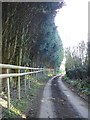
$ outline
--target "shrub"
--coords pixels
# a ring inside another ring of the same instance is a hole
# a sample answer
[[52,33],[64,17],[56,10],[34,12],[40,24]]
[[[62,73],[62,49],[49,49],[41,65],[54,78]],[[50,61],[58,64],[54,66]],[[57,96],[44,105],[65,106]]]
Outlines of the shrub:
[[77,68],[67,70],[66,73],[67,77],[69,77],[71,79],[83,79],[87,77],[87,69],[86,69],[82,67],[75,67]]

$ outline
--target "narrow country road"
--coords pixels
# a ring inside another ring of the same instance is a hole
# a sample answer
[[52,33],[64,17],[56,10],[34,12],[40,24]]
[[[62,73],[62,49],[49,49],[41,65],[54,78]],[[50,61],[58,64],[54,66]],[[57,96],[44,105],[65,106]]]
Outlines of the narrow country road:
[[51,86],[52,80],[55,78],[53,78],[49,80],[44,89],[42,101],[41,99],[41,106],[39,118],[56,118],[56,113],[55,115],[54,107],[52,101],[52,96],[51,92],[52,94],[51,90]]
[[88,118],[88,104],[85,102],[78,96],[74,93],[68,88],[65,85],[60,78],[56,77],[54,77],[50,79],[46,85],[44,89],[43,96],[41,102],[40,110],[39,115],[38,117],[41,118],[58,118],[56,119],[61,118]]

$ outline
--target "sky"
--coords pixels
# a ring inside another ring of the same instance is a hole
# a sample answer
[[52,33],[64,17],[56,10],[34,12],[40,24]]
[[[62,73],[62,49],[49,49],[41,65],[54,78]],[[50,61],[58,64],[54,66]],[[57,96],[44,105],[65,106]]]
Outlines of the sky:
[[88,33],[88,1],[90,0],[65,0],[66,4],[66,6],[63,6],[59,11],[56,16],[55,21],[56,26],[58,26],[58,29],[57,27],[60,36],[63,43],[64,48],[65,47],[77,45],[81,40],[84,40],[86,42],[88,38],[87,39]]

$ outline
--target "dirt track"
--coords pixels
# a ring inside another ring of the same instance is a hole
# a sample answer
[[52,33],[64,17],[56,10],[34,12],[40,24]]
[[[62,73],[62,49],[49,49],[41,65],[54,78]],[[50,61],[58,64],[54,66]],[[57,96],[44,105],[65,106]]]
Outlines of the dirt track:
[[53,100],[55,110],[58,117],[61,118],[75,118],[79,117],[78,113],[76,112],[68,101],[67,98],[63,93],[59,87],[57,80],[57,78],[55,78],[54,80],[53,78],[51,89],[52,87],[52,97],[56,99]]
[[[50,79],[46,85],[44,89],[43,96],[41,102],[40,111],[38,117],[41,118],[88,118],[88,107],[86,103],[84,103],[80,98],[80,102],[77,95],[76,97],[75,95],[75,98],[72,94],[74,93],[71,93],[69,94],[70,90],[69,92],[68,88],[65,88],[65,85],[64,87],[62,82],[61,84],[62,84],[61,88],[59,83],[60,81],[61,80],[57,78],[59,77],[55,77],[51,79]],[[67,98],[69,97],[73,99],[71,100],[76,100],[75,103],[76,102],[74,106],[74,103],[73,102],[75,101],[71,101]],[[68,94],[63,92],[65,92],[65,89],[68,93],[69,95],[66,95]],[[80,110],[78,108],[79,106]],[[75,106],[76,105],[76,108]],[[82,113],[83,112],[85,113]]]

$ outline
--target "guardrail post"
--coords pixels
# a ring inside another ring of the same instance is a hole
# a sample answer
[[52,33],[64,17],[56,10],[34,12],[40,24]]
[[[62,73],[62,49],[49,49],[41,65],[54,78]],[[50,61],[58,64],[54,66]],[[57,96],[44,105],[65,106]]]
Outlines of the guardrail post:
[[39,73],[37,73],[37,80],[38,82],[38,77]]
[[[10,85],[9,81],[10,83],[9,78],[7,78],[7,84],[8,96],[8,100],[7,104],[9,111],[10,109]],[[9,74],[9,69],[7,69],[7,74]]]
[[[25,75],[24,83],[25,93],[26,95],[26,82],[27,76]],[[26,70],[25,71],[26,73]]]
[[41,80],[44,76],[43,75],[43,71],[41,71],[40,74],[40,78]]
[[29,80],[29,90],[30,88],[30,78]]
[[36,73],[36,83],[37,81],[37,74],[39,73]]
[[11,82],[13,82],[12,77],[10,77],[10,81],[11,87],[13,87],[13,83]]
[[32,75],[29,75],[28,80],[29,90],[30,88],[30,76]]
[[[18,76],[18,98],[20,101],[20,76]],[[19,68],[18,73],[20,73],[20,69]]]
[[42,75],[45,79],[45,77],[46,73],[45,75],[46,71],[45,68],[42,72]]
[[28,75],[28,86],[30,90],[30,75]]

